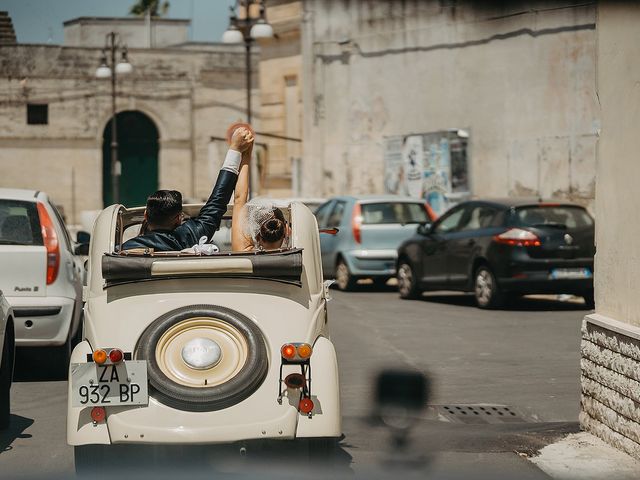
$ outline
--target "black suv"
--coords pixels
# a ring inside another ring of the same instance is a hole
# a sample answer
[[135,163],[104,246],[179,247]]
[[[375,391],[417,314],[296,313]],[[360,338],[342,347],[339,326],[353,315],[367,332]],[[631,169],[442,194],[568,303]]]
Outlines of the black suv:
[[541,293],[564,293],[582,296],[588,306],[593,307],[594,221],[586,209],[578,205],[561,202],[507,199],[503,200],[478,200],[463,202],[452,208],[432,224],[419,227],[417,234],[399,246],[397,269],[399,291],[402,298],[416,298],[425,290],[454,290],[474,292],[479,308],[499,307],[508,296]]

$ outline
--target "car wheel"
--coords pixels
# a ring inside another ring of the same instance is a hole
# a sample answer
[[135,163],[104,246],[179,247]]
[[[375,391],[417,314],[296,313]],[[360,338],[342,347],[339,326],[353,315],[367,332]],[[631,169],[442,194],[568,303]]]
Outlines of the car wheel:
[[[136,351],[136,358],[147,361],[148,377],[152,395],[164,404],[177,409],[189,411],[213,411],[230,407],[249,397],[262,383],[267,373],[268,363],[266,344],[263,334],[256,324],[244,315],[224,307],[209,305],[194,305],[170,311],[150,324],[140,337]],[[208,354],[189,356],[189,348],[197,353],[202,352],[203,347]]]
[[478,307],[485,309],[494,308],[501,306],[504,300],[498,284],[492,271],[487,266],[482,266],[477,269],[475,274],[474,289],[475,297]]
[[348,291],[353,290],[356,285],[357,280],[351,273],[347,265],[343,259],[340,259],[337,264],[336,269],[336,285],[340,291]]
[[419,298],[422,293],[418,287],[416,276],[414,271],[410,264],[406,261],[401,261],[398,268],[397,277],[399,294],[402,299],[414,299]]
[[6,331],[4,338],[4,342],[2,356],[0,363],[0,429],[4,429],[9,426],[10,414],[10,391],[13,375],[14,353],[13,331]]
[[583,297],[586,307],[590,309],[594,309],[595,307],[594,291],[591,291],[586,294],[583,295]]

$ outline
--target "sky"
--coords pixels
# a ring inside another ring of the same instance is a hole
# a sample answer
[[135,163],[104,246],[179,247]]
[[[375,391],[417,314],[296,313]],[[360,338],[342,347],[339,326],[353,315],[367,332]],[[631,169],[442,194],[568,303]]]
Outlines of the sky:
[[[46,43],[63,44],[63,22],[80,16],[127,16],[129,9],[136,0],[0,0],[0,11],[8,11],[13,23],[19,43]],[[228,26],[229,12],[228,7],[236,2],[233,0],[169,0],[170,7],[166,18],[193,19],[190,39],[194,41],[220,41],[222,35]]]

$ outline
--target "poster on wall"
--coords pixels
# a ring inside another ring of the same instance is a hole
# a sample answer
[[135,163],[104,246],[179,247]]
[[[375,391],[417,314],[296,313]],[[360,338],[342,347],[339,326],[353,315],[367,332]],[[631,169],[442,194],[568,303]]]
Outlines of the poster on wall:
[[403,180],[406,186],[407,195],[414,197],[421,197],[423,188],[423,181],[424,163],[423,158],[424,154],[423,147],[423,137],[420,135],[411,135],[404,138],[402,150],[402,160],[404,173]]
[[385,138],[384,158],[385,168],[385,191],[389,193],[424,198],[436,213],[441,214],[470,193],[467,163],[467,149],[468,133],[462,130],[451,130],[439,132],[388,137]]

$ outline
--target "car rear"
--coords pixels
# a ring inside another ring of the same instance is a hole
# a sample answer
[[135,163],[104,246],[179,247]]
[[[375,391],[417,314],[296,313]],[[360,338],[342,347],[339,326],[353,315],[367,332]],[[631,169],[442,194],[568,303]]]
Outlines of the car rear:
[[406,200],[357,200],[352,210],[351,227],[353,240],[350,251],[344,253],[351,272],[355,276],[388,278],[395,275],[395,267],[397,256],[397,250],[400,244],[415,234],[418,224],[432,223],[434,216],[427,204],[417,200]]
[[34,193],[28,195],[23,193],[12,198],[0,198],[0,261],[3,267],[0,277],[0,288],[13,308],[15,317],[16,344],[20,346],[54,346],[64,344],[67,339],[75,304],[74,295],[65,295],[67,289],[62,285],[66,280],[65,275],[69,274],[63,266],[61,260],[62,237],[54,222],[55,214],[45,201],[38,201]]
[[[299,203],[291,206],[292,248],[280,251],[222,253],[206,256],[176,252],[104,254],[113,239],[116,221],[133,222],[136,214],[114,206],[105,210],[96,222],[90,253],[84,340],[74,349],[69,374],[67,442],[76,447],[76,467],[88,464],[83,456],[98,444],[206,445],[268,440],[315,439],[335,439],[341,435],[339,388],[335,350],[328,336],[325,288],[322,282],[318,233],[312,213]],[[118,450],[105,449],[101,458],[117,458]]]
[[594,239],[594,222],[587,210],[580,206],[569,204],[539,203],[511,208],[506,219],[507,230],[495,236],[491,250],[490,259],[495,268],[498,280],[503,290],[524,293],[568,293],[591,297],[593,290],[593,267],[595,250]]

